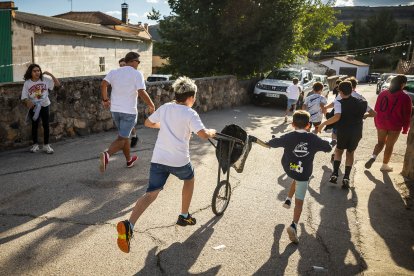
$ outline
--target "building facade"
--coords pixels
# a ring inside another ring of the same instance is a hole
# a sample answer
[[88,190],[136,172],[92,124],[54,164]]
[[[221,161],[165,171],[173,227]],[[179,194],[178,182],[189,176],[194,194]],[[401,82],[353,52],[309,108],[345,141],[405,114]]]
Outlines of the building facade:
[[344,75],[353,76],[360,81],[365,81],[367,76],[369,72],[369,65],[357,60],[355,60],[353,56],[347,56],[343,57],[335,57],[323,60],[318,62],[328,67],[336,72],[336,75]]
[[96,75],[105,75],[111,70],[118,67],[118,60],[128,52],[133,51],[139,52],[141,56],[141,63],[138,68],[146,77],[150,75],[152,70],[152,43],[151,36],[143,29],[124,27],[125,31],[98,24],[94,24],[15,11],[10,8],[11,48],[11,64],[2,61],[3,68],[7,68],[8,77],[0,77],[0,82],[9,82],[22,81],[24,73],[30,63],[36,63],[40,65],[43,71],[50,71],[57,77],[70,77]]

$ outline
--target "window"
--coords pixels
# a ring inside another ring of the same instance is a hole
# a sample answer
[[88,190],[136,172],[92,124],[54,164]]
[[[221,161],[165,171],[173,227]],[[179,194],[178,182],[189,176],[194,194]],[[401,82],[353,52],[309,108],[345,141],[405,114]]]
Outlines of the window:
[[105,57],[99,57],[99,72],[105,72]]

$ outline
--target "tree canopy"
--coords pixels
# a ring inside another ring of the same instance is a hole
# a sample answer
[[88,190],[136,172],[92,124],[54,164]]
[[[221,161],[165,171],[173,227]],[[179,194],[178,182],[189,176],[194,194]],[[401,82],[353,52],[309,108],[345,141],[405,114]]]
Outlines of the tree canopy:
[[235,0],[168,0],[173,15],[159,19],[159,30],[162,40],[157,46],[162,56],[169,59],[169,63],[164,70],[176,74],[185,74],[192,77],[225,74],[232,74],[240,76],[247,76],[272,69],[273,67],[292,62],[297,55],[305,55],[311,51],[326,49],[331,45],[327,42],[330,37],[341,37],[347,28],[341,23],[335,23],[335,13],[332,7],[333,1],[324,4],[319,0]]

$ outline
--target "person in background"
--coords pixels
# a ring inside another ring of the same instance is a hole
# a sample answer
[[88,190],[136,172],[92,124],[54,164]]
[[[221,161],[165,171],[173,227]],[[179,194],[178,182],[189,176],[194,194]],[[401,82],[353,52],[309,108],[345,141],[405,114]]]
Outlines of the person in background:
[[284,122],[286,123],[288,119],[288,115],[290,111],[295,112],[296,108],[296,105],[300,95],[302,89],[298,84],[299,81],[298,78],[293,78],[292,82],[294,82],[286,89],[287,97],[287,107],[285,115],[285,120]]
[[25,80],[22,91],[21,99],[29,110],[28,115],[32,123],[32,136],[33,144],[29,151],[34,153],[39,151],[38,136],[38,129],[39,121],[41,119],[44,133],[43,146],[42,150],[49,154],[55,153],[49,143],[49,114],[50,112],[49,107],[51,103],[49,97],[49,90],[53,90],[56,87],[60,87],[60,81],[47,71],[43,72],[38,64],[31,64],[26,71],[24,75],[24,80]]
[[[145,90],[146,89],[144,79],[142,73],[136,69],[140,62],[138,53],[134,52],[129,52],[125,57],[126,66],[110,71],[105,77],[101,84],[102,105],[106,108],[110,108],[114,122],[118,130],[118,135],[117,139],[113,141],[108,149],[100,154],[100,170],[102,173],[106,171],[109,161],[110,156],[122,150],[126,160],[126,167],[131,168],[138,158],[136,155],[131,156],[130,151],[130,144],[129,139],[131,132],[137,121],[137,107],[138,95],[148,106],[151,113],[155,111],[155,106]],[[107,89],[110,84],[112,88],[111,97],[109,100]]]
[[375,161],[378,155],[385,147],[383,161],[380,171],[390,172],[394,169],[388,165],[393,152],[393,148],[401,132],[406,135],[409,129],[412,111],[412,105],[410,97],[403,90],[407,82],[407,77],[404,75],[396,75],[391,81],[389,89],[381,92],[378,97],[375,106],[375,110],[377,114],[374,119],[377,132],[378,141],[369,160],[365,164],[365,168],[370,169],[372,165]]

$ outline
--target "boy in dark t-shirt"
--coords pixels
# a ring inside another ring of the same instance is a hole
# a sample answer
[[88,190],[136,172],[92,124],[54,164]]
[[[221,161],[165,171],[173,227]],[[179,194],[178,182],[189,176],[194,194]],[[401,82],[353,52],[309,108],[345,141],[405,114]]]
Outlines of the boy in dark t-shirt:
[[298,243],[297,229],[297,225],[302,211],[303,201],[308,187],[309,179],[312,174],[313,168],[313,162],[316,152],[321,151],[328,152],[332,149],[328,141],[323,140],[315,134],[308,132],[310,125],[310,115],[307,111],[299,110],[294,113],[292,125],[296,130],[284,135],[279,138],[275,138],[269,141],[268,145],[275,148],[279,147],[283,147],[284,151],[281,162],[286,174],[293,179],[287,198],[283,206],[289,209],[293,195],[295,194],[295,203],[294,214],[292,223],[287,229],[290,240],[295,243]]
[[345,172],[342,183],[342,188],[349,188],[350,174],[354,159],[354,153],[362,137],[363,123],[364,116],[367,111],[367,102],[362,98],[351,97],[353,88],[351,82],[347,81],[339,83],[339,91],[341,98],[339,101],[341,107],[338,112],[336,107],[334,116],[321,124],[318,128],[319,133],[323,128],[324,126],[336,123],[337,133],[337,146],[335,152],[335,156],[333,164],[333,172],[330,179],[330,183],[337,183],[338,174],[343,152],[346,150]]

